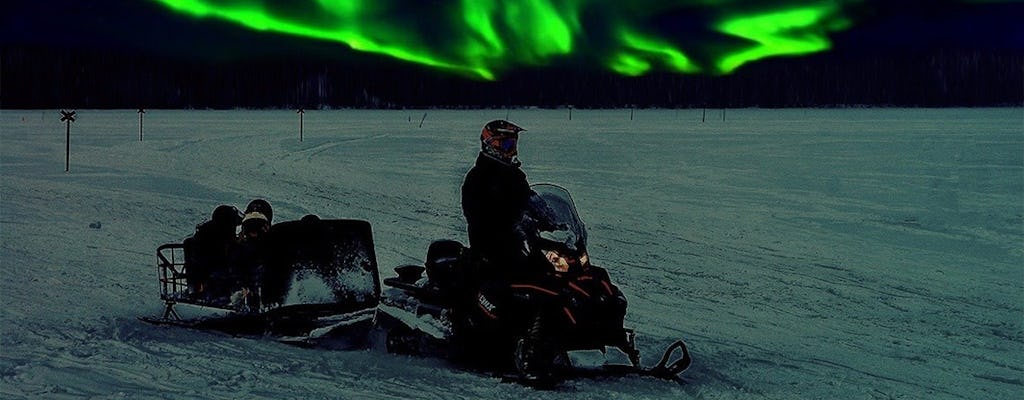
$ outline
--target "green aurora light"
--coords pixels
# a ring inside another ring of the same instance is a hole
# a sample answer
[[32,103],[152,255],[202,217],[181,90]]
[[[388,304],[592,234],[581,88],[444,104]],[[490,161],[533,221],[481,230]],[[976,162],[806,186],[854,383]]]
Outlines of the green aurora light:
[[[253,29],[342,43],[357,51],[372,53],[481,79],[494,80],[503,72],[516,67],[548,65],[579,57],[624,75],[637,76],[658,70],[680,73],[727,74],[746,64],[766,57],[802,55],[830,49],[829,34],[849,28],[854,22],[846,15],[863,0],[761,1],[717,0],[635,1],[595,0],[506,0],[405,1],[391,0],[154,0],[179,13],[195,17],[225,20]],[[685,13],[697,17],[686,20],[687,27],[664,17]]]

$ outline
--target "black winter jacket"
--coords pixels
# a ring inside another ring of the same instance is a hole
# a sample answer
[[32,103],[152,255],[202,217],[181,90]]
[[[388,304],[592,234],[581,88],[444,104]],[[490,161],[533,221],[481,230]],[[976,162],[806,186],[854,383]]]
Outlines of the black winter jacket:
[[516,231],[516,226],[533,192],[530,188],[524,172],[517,167],[502,163],[481,153],[478,157],[475,166],[467,173],[462,188],[462,209],[468,225],[468,234],[470,246],[474,253],[485,258],[489,264],[506,265],[523,260],[525,256],[521,253],[522,239]]

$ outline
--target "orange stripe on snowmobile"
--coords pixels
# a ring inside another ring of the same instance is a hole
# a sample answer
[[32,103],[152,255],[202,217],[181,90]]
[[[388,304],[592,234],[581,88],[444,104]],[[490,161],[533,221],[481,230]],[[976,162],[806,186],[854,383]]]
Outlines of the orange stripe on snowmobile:
[[569,307],[563,307],[563,310],[569,319],[574,325],[577,323],[572,313],[568,308]]
[[587,297],[591,297],[589,293],[583,289],[571,282],[567,284],[573,289],[577,291]]
[[553,296],[557,296],[559,293],[537,286],[533,285],[521,284],[513,284],[509,286],[514,289],[531,289]]
[[606,281],[602,281],[601,283],[605,288],[609,295],[613,295],[614,293],[610,286],[610,284]]
[[496,316],[488,310],[481,304],[478,303],[478,308],[487,316],[492,319],[497,319],[497,316]]

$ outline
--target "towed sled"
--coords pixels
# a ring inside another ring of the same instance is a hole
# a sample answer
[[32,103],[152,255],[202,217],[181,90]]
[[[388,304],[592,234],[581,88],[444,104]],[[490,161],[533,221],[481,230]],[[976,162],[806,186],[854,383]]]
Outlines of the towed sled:
[[[208,296],[199,291],[194,271],[221,267],[197,265],[190,253],[197,247],[188,241],[162,245],[157,250],[160,297],[164,304],[162,316],[140,317],[144,322],[220,331],[234,335],[268,335],[293,344],[346,348],[364,347],[381,292],[370,224],[366,221],[340,219],[322,220],[314,216],[308,216],[300,220],[273,224],[261,245],[266,256],[261,272],[256,276],[246,302]],[[234,287],[227,291],[238,293]]]
[[[424,265],[406,265],[395,268],[398,277],[384,279],[385,289],[376,319],[376,340],[390,352],[441,356],[473,367],[480,366],[508,379],[539,387],[550,386],[565,378],[584,375],[642,375],[674,380],[690,365],[691,359],[684,341],[676,341],[666,350],[658,363],[650,368],[642,365],[634,331],[622,326],[627,304],[625,297],[611,281],[606,270],[591,263],[587,249],[586,231],[568,191],[556,185],[540,184],[531,186],[536,194],[520,225],[529,254],[527,263],[511,279],[487,280],[488,265],[474,254],[472,250],[453,240],[437,240],[429,246]],[[627,362],[606,362],[596,368],[575,366],[571,352],[596,351],[610,357],[609,348]]]

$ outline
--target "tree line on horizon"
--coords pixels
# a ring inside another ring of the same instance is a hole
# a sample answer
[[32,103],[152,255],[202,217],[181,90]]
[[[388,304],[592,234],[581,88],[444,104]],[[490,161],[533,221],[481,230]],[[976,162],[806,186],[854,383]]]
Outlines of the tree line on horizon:
[[390,63],[354,63],[317,59],[269,58],[226,61],[193,61],[142,54],[27,47],[3,47],[0,54],[0,109],[76,108],[217,108],[498,108],[516,106],[596,108],[644,108],[831,107],[856,106],[925,107],[1021,106],[1024,102],[1024,56],[1015,51],[935,51],[862,57],[833,57],[826,54],[799,58],[779,58],[753,63],[730,75],[714,76],[656,73],[638,77],[627,77],[577,64],[513,71],[494,82],[478,81],[417,67]]

